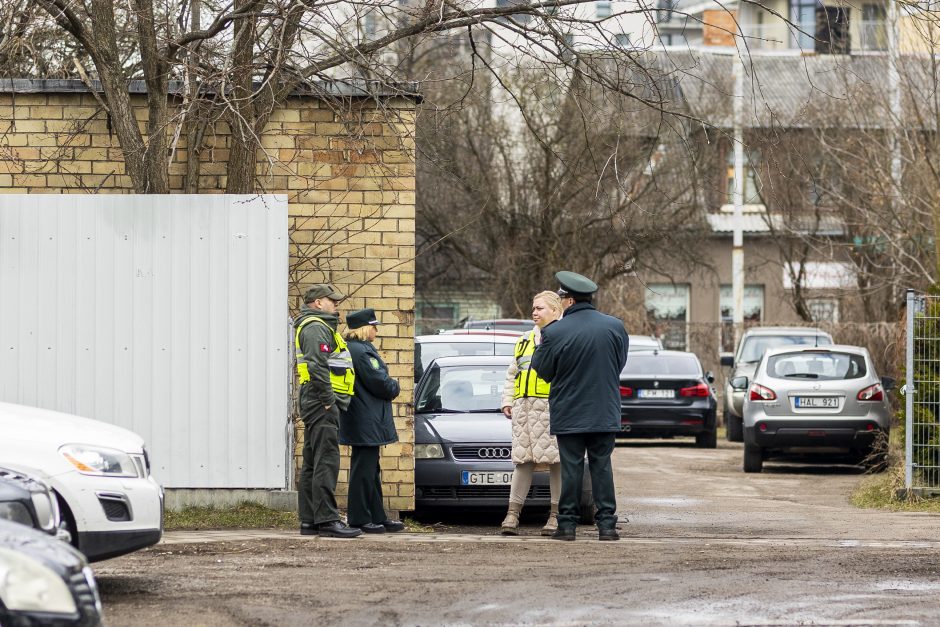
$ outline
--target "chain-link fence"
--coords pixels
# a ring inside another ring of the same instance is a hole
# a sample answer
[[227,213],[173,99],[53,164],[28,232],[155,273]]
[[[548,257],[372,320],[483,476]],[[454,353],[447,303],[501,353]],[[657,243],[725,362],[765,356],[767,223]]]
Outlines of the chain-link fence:
[[926,493],[940,492],[940,296],[918,294],[910,290],[907,295],[906,370],[906,383],[902,390],[905,400],[905,476],[906,488],[915,492]]

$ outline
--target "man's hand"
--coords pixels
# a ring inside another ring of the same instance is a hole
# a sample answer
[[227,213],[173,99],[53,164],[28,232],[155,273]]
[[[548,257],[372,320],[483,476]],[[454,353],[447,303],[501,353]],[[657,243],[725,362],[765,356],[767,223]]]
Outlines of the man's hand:
[[512,407],[510,406],[504,406],[503,408],[502,406],[502,411],[507,418],[511,419],[512,415]]

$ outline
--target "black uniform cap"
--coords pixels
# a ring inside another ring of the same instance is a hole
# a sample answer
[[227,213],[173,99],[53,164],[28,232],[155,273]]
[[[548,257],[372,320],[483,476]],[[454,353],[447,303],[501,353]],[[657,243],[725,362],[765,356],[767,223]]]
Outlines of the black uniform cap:
[[352,330],[368,325],[378,325],[379,321],[377,320],[374,309],[370,308],[364,308],[350,313],[347,315],[346,320],[347,327]]
[[555,279],[559,282],[560,288],[558,291],[559,296],[565,297],[570,296],[586,296],[591,295],[598,290],[598,285],[588,278],[580,274],[568,271],[560,271],[555,274]]

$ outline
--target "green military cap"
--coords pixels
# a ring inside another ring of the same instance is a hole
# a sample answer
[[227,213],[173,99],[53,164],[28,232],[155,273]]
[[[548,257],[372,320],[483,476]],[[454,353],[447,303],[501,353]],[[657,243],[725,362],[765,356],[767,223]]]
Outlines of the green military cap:
[[598,289],[598,285],[588,278],[578,273],[567,271],[560,271],[555,274],[556,279],[560,285],[558,292],[559,296],[565,297],[570,296],[586,296],[595,293]]
[[308,289],[304,296],[304,303],[310,303],[320,298],[328,298],[334,301],[340,301],[345,299],[345,295],[340,292],[331,284],[315,284]]
[[349,313],[346,318],[346,323],[349,329],[356,329],[368,325],[379,325],[374,309],[370,308],[365,308]]

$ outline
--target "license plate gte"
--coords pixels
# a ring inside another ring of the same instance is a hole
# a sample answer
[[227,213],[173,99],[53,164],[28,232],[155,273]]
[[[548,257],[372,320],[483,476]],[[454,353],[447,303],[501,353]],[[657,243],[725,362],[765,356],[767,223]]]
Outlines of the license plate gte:
[[675,398],[675,390],[671,389],[639,389],[637,394],[638,398],[661,399],[671,399]]
[[513,471],[497,471],[493,472],[473,471],[461,471],[461,485],[511,485]]
[[795,407],[800,408],[828,408],[835,409],[839,408],[839,397],[803,396],[795,397]]

